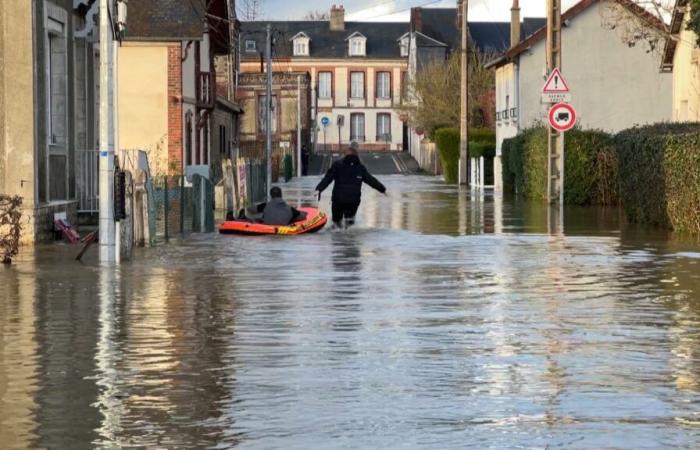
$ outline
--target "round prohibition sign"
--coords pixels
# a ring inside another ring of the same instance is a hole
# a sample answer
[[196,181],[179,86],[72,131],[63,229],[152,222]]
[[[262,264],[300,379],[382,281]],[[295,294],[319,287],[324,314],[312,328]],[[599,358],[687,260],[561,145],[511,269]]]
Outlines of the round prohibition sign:
[[577,117],[575,109],[570,105],[566,103],[560,103],[553,105],[549,112],[549,122],[551,127],[561,132],[567,131],[574,127],[576,123]]

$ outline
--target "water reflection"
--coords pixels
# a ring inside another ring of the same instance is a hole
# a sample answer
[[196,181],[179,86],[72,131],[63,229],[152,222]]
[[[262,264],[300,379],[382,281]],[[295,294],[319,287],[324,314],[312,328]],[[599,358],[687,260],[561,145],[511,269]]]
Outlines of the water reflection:
[[[3,448],[395,448],[693,448],[700,440],[700,246],[664,233],[622,227],[615,209],[567,209],[565,235],[547,235],[546,207],[501,200],[488,191],[459,191],[426,177],[387,177],[390,199],[367,190],[358,226],[352,231],[282,239],[204,235],[137,253],[136,260],[116,269],[97,269],[92,259],[83,265],[72,262],[73,249],[63,245],[24,254],[18,265],[0,270],[0,441]],[[286,196],[310,201],[316,179],[286,185]]]

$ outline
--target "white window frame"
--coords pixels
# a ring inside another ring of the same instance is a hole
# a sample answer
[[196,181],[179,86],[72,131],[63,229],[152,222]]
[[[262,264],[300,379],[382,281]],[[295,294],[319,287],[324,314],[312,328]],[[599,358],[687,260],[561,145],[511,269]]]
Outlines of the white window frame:
[[392,138],[391,121],[392,123],[391,113],[377,113],[377,142],[382,141],[385,135],[388,135],[390,142]]
[[354,37],[349,39],[349,47],[348,52],[349,56],[366,56],[366,38],[357,36],[359,37]]
[[403,57],[408,57],[409,55],[409,49],[410,45],[409,38],[404,38],[400,40],[400,56]]
[[[252,52],[257,51],[257,45],[256,41],[251,39],[247,39],[246,41],[245,39],[245,51],[248,52]],[[253,45],[248,45],[251,44]]]
[[[323,99],[333,99],[333,73],[329,71],[323,71],[318,73],[318,98]],[[327,84],[322,83],[326,77],[327,75]]]
[[[365,113],[351,113],[350,118],[350,141],[363,142],[366,140],[366,130]],[[362,134],[357,134],[359,130]]]
[[[378,71],[376,77],[376,95],[377,99],[381,99],[386,100],[391,99],[391,89],[392,79],[391,72],[387,71]],[[380,83],[380,78],[385,78],[385,80]]]
[[[350,98],[353,99],[360,100],[365,98],[365,82],[366,84],[365,76],[365,72],[359,71],[354,71],[350,73],[350,78],[351,92]],[[359,81],[356,80],[359,78]]]
[[301,33],[293,39],[293,56],[309,56],[310,50],[310,38]]

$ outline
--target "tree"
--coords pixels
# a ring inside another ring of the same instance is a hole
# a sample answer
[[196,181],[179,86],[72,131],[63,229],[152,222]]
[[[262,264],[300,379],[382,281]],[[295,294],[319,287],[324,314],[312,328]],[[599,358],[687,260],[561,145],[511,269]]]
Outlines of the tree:
[[[459,99],[460,85],[460,53],[455,53],[444,63],[436,63],[422,69],[410,85],[411,100],[401,108],[409,114],[414,128],[422,128],[430,136],[440,127],[458,127],[460,116],[460,102],[454,99]],[[475,127],[483,126],[485,115],[494,115],[492,99],[495,87],[494,71],[483,67],[492,58],[476,50],[470,50],[469,55],[469,101],[470,109],[468,117],[470,126]]]
[[327,21],[331,18],[328,12],[321,11],[317,10],[312,10],[310,11],[309,11],[304,15],[302,19],[304,20],[311,21]]
[[689,0],[690,16],[688,24],[688,29],[692,31],[696,34],[697,38],[697,43],[700,47],[700,0]]
[[645,45],[647,53],[660,52],[663,48],[666,39],[678,39],[672,35],[668,22],[673,12],[675,0],[632,0],[627,8],[615,1],[601,2],[601,15],[603,27],[616,32],[622,41],[630,47]]

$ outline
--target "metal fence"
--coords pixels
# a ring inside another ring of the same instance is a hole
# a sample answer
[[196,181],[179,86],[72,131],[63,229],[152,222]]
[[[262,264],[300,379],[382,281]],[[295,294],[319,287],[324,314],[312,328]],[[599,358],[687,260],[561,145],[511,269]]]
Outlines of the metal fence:
[[195,175],[190,182],[183,176],[167,176],[155,177],[150,181],[149,194],[149,224],[151,240],[169,239],[173,237],[186,235],[195,232],[214,232],[214,188],[211,182],[205,178]]
[[94,149],[84,150],[77,150],[77,191],[79,203],[78,207],[79,213],[97,213],[99,209],[99,150]]

